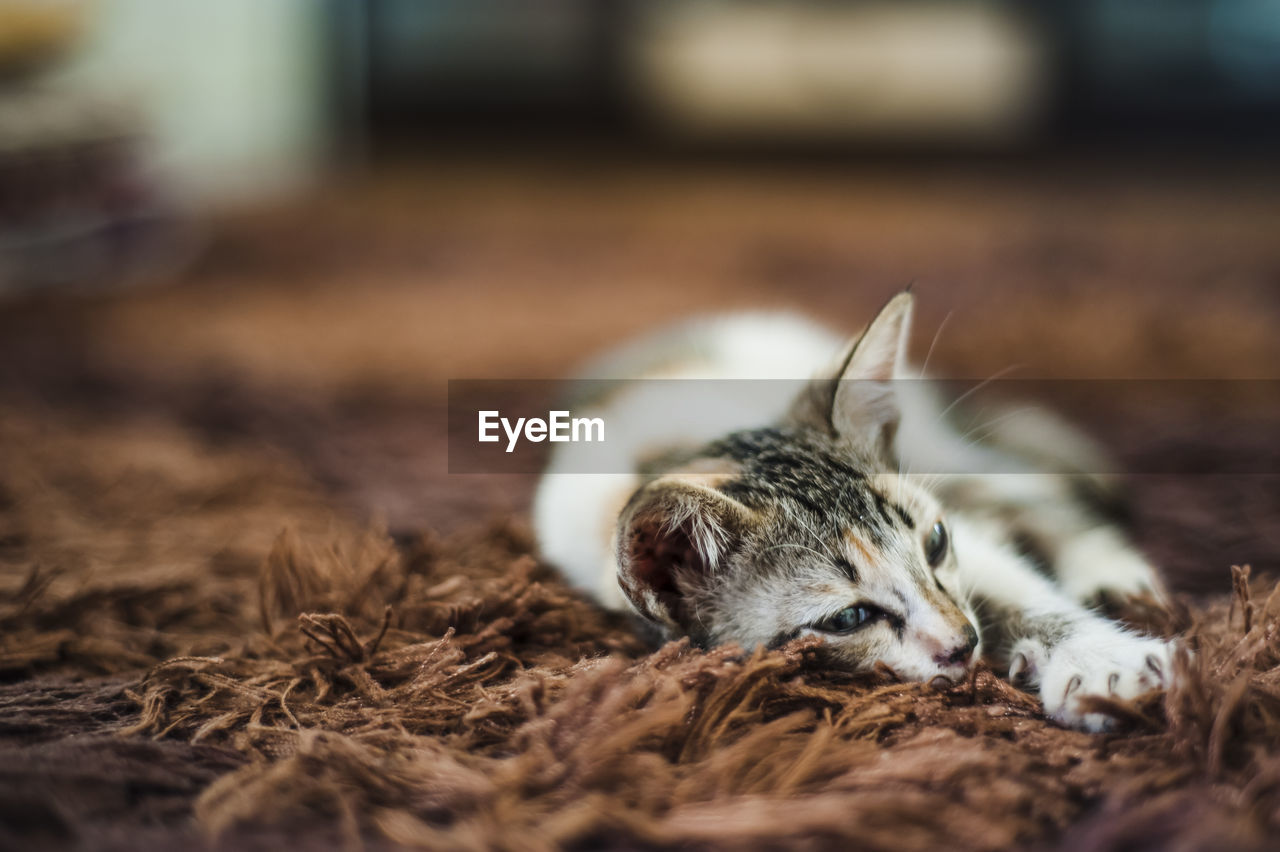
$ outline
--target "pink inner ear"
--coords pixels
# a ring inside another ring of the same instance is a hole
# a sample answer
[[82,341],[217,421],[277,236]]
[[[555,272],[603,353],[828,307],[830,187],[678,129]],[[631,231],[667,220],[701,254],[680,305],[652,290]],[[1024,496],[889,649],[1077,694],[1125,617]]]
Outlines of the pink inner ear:
[[878,338],[874,340],[865,340],[860,343],[842,378],[853,381],[888,382],[894,378],[897,355],[896,340]]
[[662,529],[659,523],[640,525],[633,531],[632,572],[636,579],[646,587],[658,593],[667,592],[678,593],[675,577],[675,572],[684,562],[688,545],[679,531],[672,532]]
[[862,377],[868,380],[878,382],[890,382],[894,377],[894,362],[891,360],[878,362],[868,375]]
[[[635,605],[652,618],[659,620],[670,618],[679,621],[679,605],[682,597],[677,580],[677,572],[697,566],[699,562],[684,530],[667,530],[661,522],[636,523],[631,532],[629,560],[626,573],[622,578],[624,588]],[[648,612],[648,603],[640,593],[645,590],[650,591],[667,613]]]

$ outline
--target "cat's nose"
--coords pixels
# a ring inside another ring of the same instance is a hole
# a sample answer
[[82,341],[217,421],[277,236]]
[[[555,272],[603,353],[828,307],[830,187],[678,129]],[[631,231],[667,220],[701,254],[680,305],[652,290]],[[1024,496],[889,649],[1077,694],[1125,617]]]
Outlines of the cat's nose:
[[972,656],[974,651],[978,644],[979,639],[976,629],[970,624],[966,624],[962,630],[964,638],[962,642],[950,651],[941,653],[935,656],[935,661],[940,665],[954,665],[967,664]]

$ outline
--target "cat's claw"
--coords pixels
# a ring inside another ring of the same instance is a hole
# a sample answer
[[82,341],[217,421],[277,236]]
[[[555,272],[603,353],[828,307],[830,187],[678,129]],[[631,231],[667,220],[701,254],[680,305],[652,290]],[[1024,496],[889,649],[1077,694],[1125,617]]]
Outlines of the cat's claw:
[[1012,659],[1008,675],[1008,680],[1016,686],[1020,686],[1024,685],[1032,673],[1030,670],[1030,663],[1027,656],[1023,653],[1016,653]]
[[1163,640],[1118,630],[1095,630],[1065,639],[1049,648],[1037,640],[1021,640],[1013,650],[1010,680],[1019,677],[1038,688],[1046,715],[1064,726],[1094,732],[1108,731],[1115,727],[1115,720],[1107,714],[1084,712],[1084,696],[1100,696],[1131,700],[1150,690],[1167,686],[1171,675],[1174,646]]

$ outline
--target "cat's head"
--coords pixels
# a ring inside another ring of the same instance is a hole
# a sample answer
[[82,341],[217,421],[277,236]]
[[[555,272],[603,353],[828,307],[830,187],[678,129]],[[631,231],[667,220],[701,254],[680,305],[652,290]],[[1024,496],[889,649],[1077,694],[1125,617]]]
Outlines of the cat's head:
[[820,635],[832,663],[861,671],[883,663],[907,679],[960,678],[979,652],[976,620],[954,586],[955,558],[941,506],[928,490],[896,472],[892,444],[899,414],[890,382],[901,365],[910,320],[912,297],[903,293],[889,304],[850,349],[834,378],[817,381],[797,401],[790,419],[777,428],[736,433],[708,447],[685,467],[652,480],[636,493],[620,515],[615,543],[619,584],[638,613],[673,635],[686,634],[702,644],[776,645],[799,635]]

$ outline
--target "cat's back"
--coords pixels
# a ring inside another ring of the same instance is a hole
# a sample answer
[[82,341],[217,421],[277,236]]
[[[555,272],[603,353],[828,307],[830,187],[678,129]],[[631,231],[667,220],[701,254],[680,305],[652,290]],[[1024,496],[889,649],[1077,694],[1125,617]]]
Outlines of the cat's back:
[[750,311],[690,318],[623,343],[588,363],[577,378],[594,381],[673,378],[690,379],[806,379],[837,358],[844,340],[830,330],[802,316],[785,312]]

